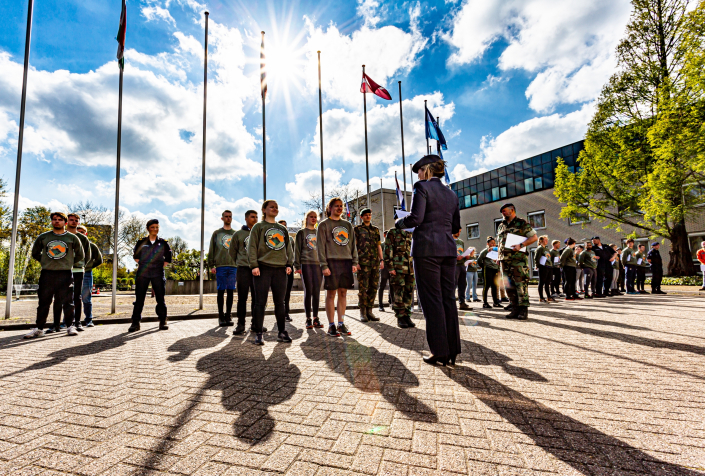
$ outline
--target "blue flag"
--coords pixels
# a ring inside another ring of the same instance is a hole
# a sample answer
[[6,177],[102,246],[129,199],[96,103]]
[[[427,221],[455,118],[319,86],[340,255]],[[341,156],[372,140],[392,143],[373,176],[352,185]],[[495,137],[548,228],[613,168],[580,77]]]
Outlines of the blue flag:
[[447,151],[447,146],[445,138],[437,122],[432,115],[426,107],[426,139],[433,139],[439,141],[442,149]]

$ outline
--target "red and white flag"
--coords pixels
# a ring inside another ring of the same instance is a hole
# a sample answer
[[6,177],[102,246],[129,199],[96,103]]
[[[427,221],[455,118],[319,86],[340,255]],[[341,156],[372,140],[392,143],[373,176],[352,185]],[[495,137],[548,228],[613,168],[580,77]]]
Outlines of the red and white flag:
[[261,94],[263,99],[267,98],[266,97],[267,91],[267,78],[265,66],[264,38],[264,32],[262,32],[262,38],[260,56],[260,63],[261,85]]
[[385,100],[391,100],[392,98],[389,92],[383,87],[374,82],[367,74],[363,73],[362,82],[360,90],[361,93],[366,93],[370,92]]
[[120,20],[119,28],[116,39],[118,43],[117,56],[121,69],[124,67],[124,52],[126,32],[126,4],[125,0],[122,0],[122,8]]

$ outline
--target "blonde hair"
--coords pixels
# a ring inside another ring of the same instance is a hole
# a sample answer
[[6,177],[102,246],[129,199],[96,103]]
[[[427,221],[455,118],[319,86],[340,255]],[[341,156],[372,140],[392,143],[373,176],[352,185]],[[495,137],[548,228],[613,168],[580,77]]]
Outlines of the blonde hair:
[[262,214],[262,221],[264,222],[266,217],[265,210],[269,205],[273,203],[278,205],[277,201],[272,199],[269,199],[264,201],[261,208]]
[[547,245],[548,243],[548,235],[541,235],[538,239],[540,243],[543,240],[545,240]]
[[419,168],[423,170],[426,178],[428,179],[432,177],[444,177],[445,175],[446,162],[442,159],[435,162],[428,164]]
[[79,231],[83,231],[87,233],[88,232],[87,228],[82,225],[78,225],[80,226],[77,226],[77,230]]
[[312,214],[316,215],[316,218],[319,218],[318,212],[316,210],[310,209],[305,213],[303,221],[303,227],[306,227],[307,225],[308,217]]
[[560,244],[560,241],[558,240],[553,240],[551,244],[554,245],[557,243]]
[[338,197],[334,197],[332,198],[331,198],[326,206],[325,211],[326,216],[329,217],[331,216],[331,209],[333,205],[335,202],[340,201],[344,206],[344,202],[342,198]]

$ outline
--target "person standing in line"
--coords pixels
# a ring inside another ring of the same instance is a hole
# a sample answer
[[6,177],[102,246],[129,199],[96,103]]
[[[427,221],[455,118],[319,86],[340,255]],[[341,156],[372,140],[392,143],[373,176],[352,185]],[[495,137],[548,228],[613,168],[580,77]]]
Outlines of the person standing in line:
[[591,240],[593,245],[592,250],[598,258],[596,272],[596,285],[597,293],[593,296],[596,298],[602,298],[607,297],[602,293],[605,286],[605,271],[608,267],[611,270],[610,258],[607,257],[607,252],[605,248],[602,244],[599,236],[594,236]]
[[451,363],[455,365],[456,356],[461,353],[461,347],[458,314],[455,298],[457,258],[457,248],[453,238],[461,229],[458,197],[441,182],[440,178],[445,176],[445,162],[438,155],[427,155],[415,163],[412,168],[412,173],[418,173],[419,181],[414,184],[413,200],[410,214],[395,221],[395,227],[399,229],[413,229],[412,255],[414,262],[414,270],[419,297],[426,323],[426,334],[431,355],[422,357],[424,362],[431,365]]
[[[389,282],[389,289],[387,301],[389,307],[393,307],[392,306],[393,291],[391,287],[391,281],[389,271],[386,265],[380,272],[380,280],[378,293],[379,309],[381,312],[385,312],[384,305],[383,306],[384,298],[384,290]],[[383,235],[385,240],[385,242],[389,231],[384,231]]]
[[[487,258],[487,254],[491,251],[496,251],[496,242],[494,237],[487,237],[486,241],[487,245],[480,253],[477,262],[481,268],[483,273],[483,289],[482,293],[483,299],[483,308],[488,309],[494,307],[502,307],[501,303],[499,299],[497,284],[497,280],[496,280],[499,269],[497,261]],[[487,295],[490,288],[494,305],[490,306],[487,300]]]
[[394,301],[393,308],[397,321],[398,328],[412,328],[416,326],[411,317],[412,308],[415,285],[413,262],[411,255],[412,234],[402,229],[391,228],[386,236],[383,253],[385,265],[384,269],[388,270],[390,275],[390,289],[394,289]]
[[611,293],[613,296],[617,296],[622,295],[619,291],[619,276],[620,260],[620,256],[621,250],[615,245],[609,245],[615,252],[612,263],[612,270]]
[[[538,289],[540,301],[542,303],[557,302],[551,296],[550,285],[552,278],[553,271],[550,265],[551,259],[551,255],[549,249],[547,248],[548,242],[548,235],[543,235],[538,238],[538,246],[535,251],[534,258],[534,262],[539,274],[539,280]],[[544,292],[546,296],[544,299]]]
[[149,285],[151,284],[157,302],[156,313],[159,319],[159,330],[168,330],[167,319],[167,308],[165,302],[165,294],[166,280],[164,270],[172,261],[172,252],[167,241],[158,237],[160,227],[157,219],[150,219],[146,225],[148,236],[138,241],[133,250],[133,258],[138,265],[135,282],[135,299],[132,316],[132,323],[127,332],[134,332],[140,330],[141,315]]
[[361,211],[362,224],[355,226],[354,231],[359,263],[358,280],[359,294],[358,292],[360,318],[361,322],[374,321],[380,321],[372,312],[379,285],[380,269],[384,268],[383,252],[382,251],[380,230],[371,224],[372,211],[368,207]]
[[579,259],[581,254],[584,250],[584,246],[576,244],[575,249],[576,271],[576,295],[584,294],[584,275],[581,264]]
[[553,240],[551,244],[552,247],[550,251],[551,258],[552,272],[551,290],[552,292],[551,297],[565,297],[560,291],[561,276],[560,259],[561,253],[559,249],[560,247],[560,240]]
[[466,275],[467,280],[466,295],[466,302],[481,302],[477,295],[478,273],[476,251],[473,247],[467,258]]
[[[344,204],[342,198],[335,197],[330,199],[326,207],[326,218],[319,225],[317,229],[317,236],[318,258],[324,277],[324,287],[326,291],[326,312],[329,324],[327,334],[333,337],[352,334],[344,323],[347,300],[347,291],[354,288],[354,273],[358,271],[358,256],[354,229],[350,222],[342,218]],[[335,323],[336,311],[338,320],[337,327]],[[336,295],[338,299],[336,307]]]
[[289,243],[290,239],[287,228],[275,221],[279,211],[277,202],[272,199],[263,201],[262,208],[263,220],[252,227],[247,247],[248,258],[253,277],[255,302],[253,312],[253,330],[256,335],[254,344],[263,346],[263,325],[269,292],[271,288],[278,331],[277,341],[288,343],[293,342],[286,331],[285,310],[285,298],[287,286],[287,276],[291,274],[294,257]]
[[[528,258],[528,253],[522,250],[536,242],[538,238],[536,233],[527,221],[517,216],[514,204],[506,203],[499,209],[504,218],[498,227],[499,257],[502,264],[502,269],[508,294],[512,305],[512,312],[505,318],[524,320],[528,319],[529,298],[528,287],[530,276]],[[520,243],[510,246],[505,246],[509,234],[520,236],[525,239]]]
[[701,248],[696,252],[696,257],[700,265],[700,269],[703,276],[702,288],[700,288],[701,291],[705,291],[705,241],[701,241]]
[[[596,278],[597,258],[593,250],[591,241],[585,241],[585,250],[579,255],[579,262],[583,270],[585,282],[584,294],[584,298],[589,299],[593,298],[596,292]],[[592,289],[592,293],[590,293],[590,289]]]
[[651,273],[652,273],[651,284],[652,294],[668,294],[661,290],[661,284],[663,277],[663,264],[659,249],[661,245],[657,242],[653,242],[651,245],[651,249],[647,255],[647,259],[650,265]]
[[[287,285],[285,299],[285,322],[292,322],[292,318],[290,316],[290,308],[291,292],[293,287],[294,279],[294,271],[287,276]],[[290,237],[289,244],[290,248],[289,252],[294,256],[295,255],[294,246],[294,240]],[[288,226],[286,220],[279,220],[278,223],[288,230]]]
[[[77,331],[82,331],[84,330],[81,324],[81,318],[83,285],[85,272],[85,263],[91,259],[90,250],[90,242],[84,234],[78,232],[78,226],[80,226],[80,218],[78,214],[70,212],[67,216],[68,219],[66,227],[67,231],[77,236],[82,245],[84,252],[85,258],[76,262],[72,270],[72,274],[74,281],[73,294],[74,312],[74,326]],[[47,333],[58,332],[60,324],[62,307],[55,299],[53,306],[54,328],[47,331]]]
[[566,277],[564,290],[566,295],[566,301],[580,300],[581,298],[577,295],[575,287],[576,285],[576,264],[574,248],[576,243],[574,239],[568,238],[566,241],[567,246],[566,247],[561,255],[560,263]]
[[67,329],[67,334],[72,336],[78,334],[74,325],[74,303],[72,298],[74,293],[74,277],[72,273],[76,263],[81,261],[85,258],[82,242],[73,234],[66,231],[67,216],[60,212],[54,212],[50,214],[52,230],[39,235],[32,246],[31,257],[41,264],[41,271],[39,281],[36,327],[22,337],[26,339],[44,336],[44,328],[50,309],[53,300],[59,302],[64,312],[64,319]]
[[[95,243],[89,241],[91,258],[86,261],[82,292],[82,299],[84,315],[85,315],[84,324],[87,327],[94,327],[92,309],[93,269],[99,266],[103,263],[102,255],[98,247]],[[87,229],[82,225],[77,227],[78,232],[87,237],[88,233]]]
[[[216,275],[218,315],[218,322],[220,327],[232,326],[233,324],[231,317],[232,308],[236,283],[237,269],[235,261],[230,255],[229,251],[235,231],[231,228],[232,218],[232,211],[226,210],[221,213],[221,219],[223,222],[223,227],[213,232],[209,246],[207,267]],[[226,292],[227,294],[227,302],[224,302]]]
[[466,268],[464,263],[466,258],[461,255],[464,253],[464,242],[459,238],[460,232],[453,235],[456,246],[457,255],[456,260],[456,272],[455,276],[457,293],[457,299],[459,303],[459,309],[462,310],[472,310],[465,302],[465,293],[467,286]]
[[[231,259],[233,260],[238,271],[236,275],[236,285],[238,301],[237,306],[237,325],[232,335],[243,335],[245,332],[248,294],[250,296],[251,302],[250,308],[251,312],[251,331],[254,324],[254,319],[255,291],[252,273],[247,252],[247,246],[249,242],[251,229],[258,222],[258,213],[254,210],[249,210],[245,212],[245,224],[233,236],[230,243],[229,252]],[[263,326],[261,330],[264,334],[268,330]]]
[[623,249],[621,256],[621,261],[626,269],[626,287],[628,295],[638,294],[635,290],[635,283],[637,271],[636,259],[635,255],[636,251],[634,248],[634,239],[628,239],[626,243],[627,246]]
[[637,265],[636,272],[636,285],[638,294],[650,294],[649,292],[645,291],[644,287],[646,278],[646,270],[650,267],[646,258],[645,245],[643,244],[639,244],[637,253],[635,254],[636,264]]
[[309,210],[305,216],[303,228],[298,231],[294,241],[295,255],[294,266],[295,272],[301,274],[304,287],[304,305],[306,316],[306,329],[323,328],[318,316],[322,277],[317,251],[317,233],[316,226],[318,219],[318,213],[314,210]]

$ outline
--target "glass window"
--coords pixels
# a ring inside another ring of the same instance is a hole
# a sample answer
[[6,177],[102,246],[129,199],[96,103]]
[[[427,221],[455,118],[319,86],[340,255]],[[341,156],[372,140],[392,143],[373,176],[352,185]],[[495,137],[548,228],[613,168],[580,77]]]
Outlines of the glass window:
[[580,142],[573,144],[573,152],[576,156],[578,155],[580,151],[584,149],[584,143],[585,142],[581,141]]
[[471,205],[474,206],[478,204],[478,196],[477,194],[473,194],[472,196],[471,194]]
[[525,193],[524,186],[524,182],[522,181],[518,181],[516,182],[515,183],[516,191],[516,195],[521,195]]
[[520,171],[516,171],[514,175],[515,177],[515,181],[521,181],[523,180],[525,176],[524,171],[518,170]]
[[551,154],[549,153],[544,153],[543,155],[542,153],[541,160],[542,164],[550,163],[551,161]]
[[539,165],[538,167],[532,167],[532,176],[535,177],[541,175],[542,171],[542,169]]
[[499,176],[501,177],[506,175],[507,173],[506,167],[502,167],[498,169]]
[[552,174],[544,174],[542,177],[543,187],[546,188],[550,188],[554,186],[554,180]]
[[536,166],[541,165],[541,156],[536,156],[531,158],[531,162],[532,166]]
[[499,179],[497,178],[493,179],[490,181],[491,187],[495,187],[499,186]]
[[493,188],[492,189],[492,201],[496,201],[500,199],[499,188],[497,187]]
[[542,177],[539,176],[539,177],[534,178],[534,186],[535,190],[539,190],[543,188],[542,185]]
[[507,177],[505,176],[500,176],[498,180],[498,184],[501,186],[506,185],[507,181]]
[[478,201],[478,205],[484,204],[485,202],[484,197],[484,193],[479,193],[477,196]]
[[480,182],[482,183],[478,183],[477,187],[477,191],[480,192],[482,192],[484,189],[485,188],[484,183]]
[[485,203],[490,203],[492,200],[492,194],[490,190],[488,189],[483,192],[484,200]]
[[534,183],[532,178],[528,178],[524,179],[524,187],[525,193],[529,193],[534,191],[534,186],[533,188]]
[[516,188],[514,183],[511,183],[507,185],[507,195],[508,197],[512,197],[516,195]]
[[506,198],[507,196],[507,187],[500,187],[500,198]]
[[540,211],[536,212],[532,212],[528,214],[528,221],[532,228],[537,229],[541,229],[546,228],[545,215],[545,211]]
[[467,239],[478,239],[480,236],[479,224],[478,223],[474,223],[472,224],[468,224],[466,227],[467,235]]
[[466,208],[470,207],[472,204],[471,199],[471,195],[466,195],[464,198],[464,203]]
[[497,234],[499,225],[500,225],[503,220],[502,218],[498,219],[495,219],[494,222],[494,231],[495,237]]
[[552,171],[551,163],[550,162],[542,165],[541,170],[542,168],[542,173],[546,174],[546,173],[550,174]]
[[696,272],[700,270],[699,263],[697,259],[697,252],[701,247],[702,241],[705,241],[705,234],[701,233],[689,235],[688,240],[689,238],[690,249],[694,263],[696,264],[695,269],[696,267]]
[[573,166],[569,166],[568,168],[571,173],[574,173],[575,171],[575,167]]
[[490,177],[491,179],[495,179],[499,177],[499,174],[497,169],[490,171]]
[[470,181],[469,179],[465,179],[463,182],[463,187],[467,187],[466,188],[470,186]]
[[531,166],[531,159],[525,159],[522,163],[523,169],[529,169]]
[[563,157],[565,163],[570,166],[575,165],[574,156],[572,155],[567,156]]
[[507,183],[511,183],[515,181],[515,174],[513,173],[511,173],[507,175],[506,179]]
[[470,194],[473,194],[477,192],[477,187],[475,186],[470,186],[468,189]]
[[551,155],[552,159],[556,159],[558,157],[562,156],[562,149],[556,149],[551,152]]
[[486,172],[481,175],[481,177],[483,182],[486,182],[490,180],[490,173],[488,172]]
[[571,156],[573,155],[573,149],[571,144],[570,146],[566,146],[562,148],[562,153],[564,157]]
[[470,185],[476,185],[477,183],[477,176],[472,176],[474,177],[470,177]]
[[576,213],[573,217],[569,218],[569,224],[572,225],[586,223],[590,222],[590,218],[588,214],[586,213]]

